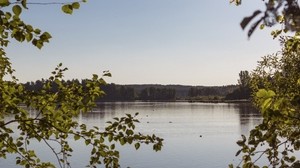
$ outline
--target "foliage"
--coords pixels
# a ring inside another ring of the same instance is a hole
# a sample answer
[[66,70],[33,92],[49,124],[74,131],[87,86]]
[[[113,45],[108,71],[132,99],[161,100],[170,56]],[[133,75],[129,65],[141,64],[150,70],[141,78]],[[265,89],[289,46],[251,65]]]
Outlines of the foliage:
[[249,87],[250,77],[250,76],[248,71],[240,71],[239,75],[239,79],[238,82],[241,88],[245,88]]
[[[297,0],[268,0],[266,3],[266,10],[261,18],[254,23],[248,33],[249,38],[260,22],[264,22],[261,28],[265,25],[272,26],[278,23],[285,25],[282,29],[273,31],[271,35],[275,38],[283,32],[295,32],[294,36],[281,36],[280,39],[282,46],[282,50],[272,55],[265,56],[251,75],[250,85],[253,92],[253,104],[261,111],[263,118],[262,123],[256,126],[250,133],[249,137],[242,135],[242,139],[236,143],[241,147],[236,156],[242,154],[242,159],[238,167],[242,165],[243,168],[253,168],[260,167],[258,161],[264,158],[268,161],[264,163],[264,168],[269,167],[279,167],[284,168],[289,167],[293,168],[300,167],[300,160],[295,156],[299,155],[300,145],[300,65],[300,42],[299,38],[300,22],[300,10]],[[252,16],[244,18],[241,24],[243,29],[255,18],[263,12],[255,11]],[[242,3],[240,0],[233,0],[230,2],[234,2],[238,5]],[[228,167],[234,168],[232,164]]]
[[[115,143],[119,143],[123,145],[127,143],[132,144],[138,149],[141,143],[152,144],[155,151],[161,150],[162,144],[162,139],[153,135],[144,135],[134,131],[137,122],[136,115],[133,116],[128,114],[124,117],[120,118],[114,118],[114,122],[109,122],[105,130],[101,130],[97,127],[89,128],[84,124],[80,124],[73,118],[82,112],[87,112],[95,105],[94,101],[100,96],[105,95],[101,88],[105,83],[102,77],[94,74],[92,78],[85,80],[86,83],[84,87],[76,82],[70,83],[63,82],[63,73],[68,69],[62,67],[62,63],[58,65],[46,82],[41,85],[41,89],[34,91],[28,90],[21,84],[13,74],[14,71],[4,49],[9,44],[9,40],[14,39],[20,42],[28,41],[38,48],[42,48],[45,42],[49,42],[51,35],[23,22],[21,18],[22,10],[26,10],[28,4],[43,4],[41,3],[30,3],[25,0],[18,0],[14,1],[6,0],[0,0],[0,71],[0,157],[5,158],[10,154],[17,154],[16,160],[16,164],[26,167],[55,167],[54,163],[41,161],[39,157],[30,147],[30,142],[35,140],[49,148],[57,159],[57,165],[61,167],[72,167],[68,160],[73,151],[68,142],[68,138],[72,138],[76,141],[83,140],[86,145],[91,147],[89,167],[95,167],[100,164],[104,164],[107,167],[119,167],[119,153],[115,148]],[[61,3],[63,12],[71,14],[73,10],[80,7],[79,2]],[[57,150],[50,144],[57,143],[61,147]],[[38,111],[34,115],[28,110],[29,107]],[[104,72],[104,76],[110,76],[110,72]],[[7,116],[13,116],[13,119],[8,119]],[[52,92],[55,86],[56,92]]]
[[[283,32],[291,31],[294,32],[299,32],[300,30],[300,10],[299,5],[297,0],[267,0],[266,3],[266,9],[265,11],[257,10],[250,16],[249,17],[245,17],[240,24],[243,30],[244,29],[245,29],[248,24],[256,18],[260,18],[256,20],[255,20],[253,24],[251,26],[248,32],[248,37],[250,37],[256,28],[260,25],[261,30],[265,26],[271,27],[277,23],[284,25],[281,29],[272,31],[272,36],[275,38]],[[240,5],[242,2],[242,0],[230,0],[231,3],[235,3],[236,5]]]
[[238,156],[241,152],[243,155],[241,164],[247,168],[258,167],[257,162],[261,157],[265,156],[269,163],[268,166],[275,167],[283,167],[281,168],[292,166],[296,167],[300,162],[296,156],[295,152],[299,152],[300,148],[300,45],[298,36],[293,36],[295,37],[282,38],[282,43],[283,47],[282,51],[275,54],[264,57],[252,74],[251,87],[254,91],[254,104],[258,107],[262,114],[263,118],[263,122],[251,130],[249,137],[242,136],[242,139],[236,143],[242,148],[237,153]]

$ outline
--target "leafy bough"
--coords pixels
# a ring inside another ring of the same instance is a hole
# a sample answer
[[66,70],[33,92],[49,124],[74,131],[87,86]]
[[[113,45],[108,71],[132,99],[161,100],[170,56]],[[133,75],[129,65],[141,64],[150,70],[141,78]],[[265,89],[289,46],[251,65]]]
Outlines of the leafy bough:
[[[73,137],[75,141],[79,140],[83,140],[86,145],[91,147],[89,167],[95,167],[100,164],[104,164],[107,167],[119,167],[119,153],[115,148],[115,144],[118,143],[122,145],[127,144],[133,144],[136,149],[139,149],[140,144],[153,144],[153,149],[157,151],[161,150],[163,139],[153,135],[145,135],[134,132],[135,124],[139,122],[136,118],[137,114],[133,115],[128,114],[124,117],[113,119],[103,131],[97,127],[89,128],[84,124],[79,124],[74,118],[81,113],[88,112],[95,104],[95,99],[104,94],[100,87],[101,85],[106,84],[104,80],[96,75],[90,80],[85,80],[85,85],[75,82],[67,83],[62,80],[63,73],[67,68],[63,68],[61,63],[52,74],[53,74],[44,84],[41,90],[30,91],[26,90],[22,84],[18,84],[14,82],[1,82],[1,110],[5,113],[1,113],[0,130],[0,157],[6,158],[7,154],[17,154],[16,163],[27,167],[55,167],[54,163],[46,162],[42,162],[36,154],[34,150],[30,150],[28,146],[32,140],[36,140],[42,143],[52,151],[57,160],[59,167],[71,167],[71,163],[67,159],[72,156],[73,149],[69,146],[68,138]],[[37,110],[35,115],[30,114],[27,108],[20,106],[20,104]],[[9,127],[13,124],[17,124],[17,128],[20,133],[16,138],[15,129]],[[4,120],[6,115],[13,115],[14,119],[8,121]],[[53,148],[53,142],[57,143],[60,147],[58,151]],[[105,72],[103,76],[110,76],[109,72]],[[53,92],[54,87],[58,90]]]
[[[152,144],[155,151],[161,150],[163,139],[153,135],[146,135],[135,132],[135,125],[138,121],[136,117],[128,114],[125,117],[115,118],[103,131],[97,127],[89,128],[86,125],[78,123],[75,118],[81,113],[89,112],[95,105],[96,99],[104,95],[101,86],[105,84],[103,77],[107,76],[111,76],[109,72],[104,72],[102,78],[95,74],[92,78],[84,80],[84,84],[77,82],[65,82],[63,79],[63,73],[68,69],[62,67],[62,63],[58,65],[47,80],[43,82],[41,89],[35,90],[31,90],[22,85],[13,74],[14,70],[10,61],[5,52],[5,48],[9,45],[10,40],[14,39],[19,42],[28,42],[40,49],[53,38],[48,32],[44,32],[26,23],[21,19],[22,11],[28,9],[28,5],[43,5],[60,4],[63,12],[68,14],[72,14],[73,10],[80,8],[80,2],[86,2],[85,0],[67,3],[61,2],[41,2],[35,3],[24,0],[0,0],[0,158],[7,158],[7,155],[16,154],[16,164],[29,168],[36,168],[53,167],[58,166],[62,168],[71,167],[69,159],[72,155],[73,150],[69,143],[70,137],[77,141],[83,140],[86,145],[91,147],[90,160],[87,167],[96,167],[100,164],[104,164],[107,167],[119,167],[119,152],[115,149],[116,143],[125,144],[132,144],[137,149],[143,144]],[[57,160],[57,164],[47,161],[42,161],[34,149],[30,149],[30,142],[37,141],[49,148]],[[33,109],[37,111],[33,116],[29,109]],[[13,116],[13,118],[8,118],[8,116]],[[55,148],[58,144],[59,149]]]

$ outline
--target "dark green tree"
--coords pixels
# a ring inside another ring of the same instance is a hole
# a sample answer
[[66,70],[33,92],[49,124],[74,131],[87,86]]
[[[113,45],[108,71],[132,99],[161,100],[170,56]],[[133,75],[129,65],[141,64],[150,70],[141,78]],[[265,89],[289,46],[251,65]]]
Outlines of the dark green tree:
[[225,98],[225,99],[230,100],[248,99],[250,99],[251,94],[250,83],[251,78],[249,72],[247,71],[240,71],[239,76],[238,82],[239,86],[238,88],[231,93],[227,94]]
[[240,71],[239,76],[238,84],[239,84],[241,88],[248,88],[250,83],[250,76],[248,71]]

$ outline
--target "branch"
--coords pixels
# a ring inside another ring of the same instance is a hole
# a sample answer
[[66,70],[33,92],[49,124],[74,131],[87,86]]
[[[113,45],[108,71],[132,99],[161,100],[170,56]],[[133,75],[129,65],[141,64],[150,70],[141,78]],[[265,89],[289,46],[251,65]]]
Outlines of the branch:
[[10,145],[10,143],[6,140],[3,141],[6,142],[7,146],[8,146],[21,156],[22,158],[28,162],[28,164],[30,164],[33,168],[34,166],[31,162],[30,158],[27,157],[29,156],[24,155],[20,152],[19,151],[18,149],[15,148],[17,147]]
[[[256,154],[262,152],[260,155],[253,163],[255,163],[266,153],[268,149],[267,149],[263,151],[258,151],[253,154]],[[282,145],[288,143],[288,140],[285,141],[280,143],[275,147],[278,148]],[[269,149],[270,149],[270,148],[269,147]],[[273,147],[273,149],[274,149],[274,148]]]
[[47,146],[51,149],[55,156],[58,161],[60,167],[63,168],[62,164],[61,166],[60,157],[59,159],[58,154],[53,147],[49,144],[47,140],[41,137]]
[[[35,135],[42,139],[45,143],[52,151],[57,159],[58,163],[60,167],[61,168],[63,168],[62,164],[61,166],[60,157],[59,159],[58,154],[54,149],[48,142],[47,139],[46,139],[38,134],[38,132],[36,132],[36,130],[31,127],[28,127],[32,129],[31,130],[35,132]],[[54,141],[61,145],[62,146],[58,141],[53,139],[48,139]],[[25,144],[26,146],[26,143]]]
[[1,125],[0,126],[1,127],[3,127],[9,124],[16,122],[22,122],[20,121],[24,122],[29,121],[33,121],[38,120],[39,121],[42,119],[29,119],[25,120],[14,120],[8,121],[8,122]]

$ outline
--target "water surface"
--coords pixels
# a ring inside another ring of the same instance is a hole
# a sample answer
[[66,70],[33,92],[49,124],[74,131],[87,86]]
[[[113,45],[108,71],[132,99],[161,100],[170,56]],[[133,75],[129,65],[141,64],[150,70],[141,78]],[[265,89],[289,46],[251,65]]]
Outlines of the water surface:
[[[261,117],[249,104],[205,103],[171,102],[119,102],[115,103],[102,103],[90,113],[82,114],[78,117],[79,122],[87,124],[89,126],[97,126],[101,128],[105,127],[105,122],[110,120],[114,117],[122,117],[126,113],[132,114],[139,113],[138,118],[141,122],[136,125],[136,130],[146,134],[155,134],[165,139],[164,146],[160,152],[154,152],[151,146],[141,146],[140,150],[136,151],[133,146],[126,145],[119,148],[121,155],[121,167],[142,168],[180,168],[184,167],[195,168],[215,168],[226,167],[231,163],[239,163],[239,158],[234,157],[238,147],[235,142],[239,139],[241,134],[247,134],[257,124],[261,121]],[[83,167],[88,163],[89,150],[82,143],[74,142],[70,139],[74,152],[71,161],[72,167],[78,168]],[[33,143],[41,157],[46,160],[50,158],[54,160],[48,149],[41,147],[39,143]],[[17,167],[14,160],[11,158],[6,160],[0,160],[0,167]]]

